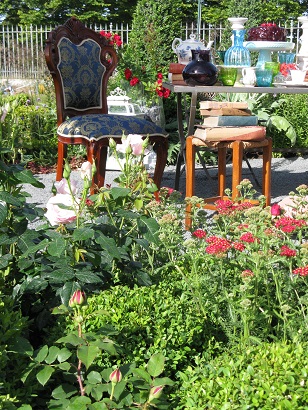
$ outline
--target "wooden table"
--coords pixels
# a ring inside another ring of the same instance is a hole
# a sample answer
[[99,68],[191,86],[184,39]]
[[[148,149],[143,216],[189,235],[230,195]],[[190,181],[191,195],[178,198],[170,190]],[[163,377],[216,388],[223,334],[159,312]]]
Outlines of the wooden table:
[[[181,173],[181,165],[185,160],[185,155],[186,137],[194,134],[194,129],[197,106],[197,98],[199,94],[203,93],[232,94],[236,93],[259,94],[308,94],[308,86],[298,87],[281,86],[277,87],[261,87],[233,86],[223,86],[219,85],[209,86],[197,86],[175,85],[164,81],[163,86],[177,94],[177,116],[179,137],[181,145],[176,164],[175,183],[175,189],[179,190],[179,181]],[[189,115],[187,119],[187,135],[185,135],[183,122],[184,116],[182,105],[182,98],[185,93],[191,95],[191,99]]]

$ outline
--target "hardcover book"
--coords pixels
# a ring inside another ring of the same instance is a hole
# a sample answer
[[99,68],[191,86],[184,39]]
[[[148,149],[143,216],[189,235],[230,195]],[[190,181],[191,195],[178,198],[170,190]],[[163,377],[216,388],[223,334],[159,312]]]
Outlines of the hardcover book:
[[200,108],[205,109],[218,109],[223,107],[234,108],[243,109],[247,109],[248,107],[248,103],[246,102],[229,102],[205,101],[200,101]]
[[258,117],[255,115],[245,116],[241,115],[241,116],[234,115],[232,116],[216,116],[204,117],[203,126],[208,127],[230,126],[254,126],[258,125]]
[[200,109],[200,114],[203,116],[250,116],[252,112],[248,109],[243,109],[224,107],[220,107],[222,108],[212,109]]
[[194,136],[198,138],[203,141],[217,141],[215,142],[224,141],[233,141],[237,140],[248,141],[257,141],[264,140],[266,135],[266,127],[258,126],[236,127],[213,127],[213,128],[197,125],[195,131]]
[[186,65],[178,63],[170,63],[169,66],[169,73],[174,73],[181,74],[183,70],[186,66]]

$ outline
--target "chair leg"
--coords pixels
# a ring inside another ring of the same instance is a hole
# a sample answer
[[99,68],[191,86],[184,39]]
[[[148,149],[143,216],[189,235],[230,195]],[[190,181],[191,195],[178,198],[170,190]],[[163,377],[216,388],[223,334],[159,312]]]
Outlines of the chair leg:
[[107,146],[103,145],[104,146],[98,146],[96,151],[95,152],[94,156],[96,163],[97,170],[96,175],[94,181],[95,185],[99,188],[103,187],[105,183],[106,166],[107,158]]
[[64,161],[67,156],[67,145],[62,143],[63,142],[58,141],[58,155],[57,166],[56,177],[56,181],[60,181],[63,177]]
[[218,195],[219,197],[223,197],[226,185],[226,161],[227,161],[226,157],[227,153],[227,149],[224,147],[218,147]]
[[237,188],[237,187],[240,183],[242,178],[242,172],[243,150],[243,142],[241,141],[234,141],[232,144],[232,154],[233,152],[232,166],[233,170],[232,171],[232,200],[234,200],[239,197],[239,192]]
[[167,162],[168,150],[168,142],[167,138],[162,137],[160,140],[155,142],[157,158],[156,161],[156,165],[155,167],[153,180],[156,185],[159,190],[161,186],[161,182],[165,167]]
[[268,140],[268,145],[263,148],[263,173],[262,180],[263,178],[262,191],[263,194],[266,198],[266,206],[269,206],[271,202],[271,169],[272,147],[272,140],[270,137]]
[[[195,161],[196,149],[192,142],[193,137],[189,136],[186,140],[186,197],[189,198],[194,195],[195,173]],[[191,217],[191,204],[187,203],[186,207],[185,228],[190,230],[192,224]]]

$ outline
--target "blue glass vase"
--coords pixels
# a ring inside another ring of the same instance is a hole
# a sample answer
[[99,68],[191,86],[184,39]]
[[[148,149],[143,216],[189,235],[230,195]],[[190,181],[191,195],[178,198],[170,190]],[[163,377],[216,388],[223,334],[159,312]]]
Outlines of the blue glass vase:
[[226,51],[224,59],[224,64],[229,66],[233,66],[250,67],[251,65],[250,53],[248,49],[243,45],[244,41],[244,37],[246,30],[232,30],[234,40],[234,44]]

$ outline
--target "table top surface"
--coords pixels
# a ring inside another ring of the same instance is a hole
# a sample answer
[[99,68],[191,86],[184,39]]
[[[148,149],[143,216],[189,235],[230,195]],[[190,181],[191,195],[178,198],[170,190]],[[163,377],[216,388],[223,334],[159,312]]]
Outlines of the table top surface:
[[308,84],[303,86],[286,86],[264,87],[258,87],[236,86],[223,86],[219,85],[207,86],[199,86],[177,85],[173,84],[169,82],[164,82],[163,85],[165,88],[169,89],[173,92],[178,93],[257,93],[280,94],[308,94]]

